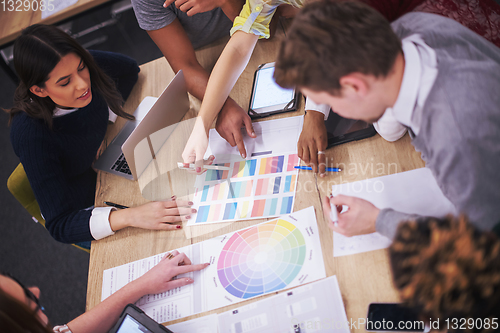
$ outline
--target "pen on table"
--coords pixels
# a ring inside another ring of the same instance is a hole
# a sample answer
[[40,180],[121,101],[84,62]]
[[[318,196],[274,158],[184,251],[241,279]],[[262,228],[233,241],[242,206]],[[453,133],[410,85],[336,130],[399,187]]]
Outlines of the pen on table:
[[[209,170],[222,170],[227,171],[225,170],[230,170],[230,167],[225,166],[209,165],[203,165],[202,168]],[[194,169],[195,167],[195,165],[190,163],[188,168],[184,167],[183,163],[182,162],[178,162],[178,167],[182,169]]]
[[[312,171],[312,167],[302,166],[294,166],[295,169],[303,170],[307,170]],[[326,168],[325,171],[330,172],[339,172],[343,170],[339,168],[338,168]]]
[[109,206],[121,209],[125,209],[130,207],[118,204],[112,202],[104,201],[105,204]]

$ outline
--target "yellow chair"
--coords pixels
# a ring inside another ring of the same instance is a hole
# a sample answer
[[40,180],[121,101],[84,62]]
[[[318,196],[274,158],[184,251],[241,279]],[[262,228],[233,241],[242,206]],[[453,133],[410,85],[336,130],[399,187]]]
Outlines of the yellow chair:
[[[20,163],[12,173],[9,177],[7,182],[7,186],[9,190],[12,194],[22,205],[31,215],[34,221],[39,223],[45,227],[45,221],[41,214],[40,208],[38,203],[32,190],[26,174],[22,164]],[[75,244],[71,244],[74,246],[88,253],[91,251],[87,249]]]

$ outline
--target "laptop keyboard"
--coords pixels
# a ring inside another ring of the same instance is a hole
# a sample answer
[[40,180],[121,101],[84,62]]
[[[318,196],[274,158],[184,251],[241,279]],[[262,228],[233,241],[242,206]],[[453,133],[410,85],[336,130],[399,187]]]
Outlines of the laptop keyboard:
[[127,162],[125,158],[123,152],[118,158],[114,165],[110,168],[113,170],[126,174],[131,175],[131,171],[130,170]]

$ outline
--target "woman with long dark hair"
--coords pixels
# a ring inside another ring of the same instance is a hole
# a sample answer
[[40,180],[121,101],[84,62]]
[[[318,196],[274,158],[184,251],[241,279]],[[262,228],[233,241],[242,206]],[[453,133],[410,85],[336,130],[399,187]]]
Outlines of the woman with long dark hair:
[[80,243],[102,238],[112,234],[117,230],[130,226],[147,229],[170,230],[182,227],[169,222],[180,222],[183,216],[192,213],[189,202],[174,200],[150,203],[137,207],[118,211],[102,207],[94,208],[96,173],[92,168],[92,164],[103,141],[109,121],[114,121],[117,115],[127,119],[134,119],[122,109],[123,100],[127,98],[137,80],[139,68],[133,59],[115,53],[86,50],[67,34],[54,26],[34,25],[23,30],[22,35],[16,39],[14,46],[14,65],[21,82],[15,93],[14,106],[10,109],[11,141],[15,152],[23,165],[49,231],[56,240],[67,243]]
[[95,307],[71,321],[66,325],[53,327],[45,314],[39,300],[40,292],[39,287],[26,287],[18,280],[8,275],[0,274],[0,324],[1,332],[8,333],[49,333],[53,332],[68,333],[104,333],[109,331],[118,319],[125,306],[130,303],[134,303],[141,297],[148,294],[157,294],[193,283],[193,279],[187,277],[172,279],[178,275],[198,271],[207,267],[209,263],[197,264],[192,264],[189,258],[183,253],[173,251],[168,254],[155,266],[140,277],[121,288]]

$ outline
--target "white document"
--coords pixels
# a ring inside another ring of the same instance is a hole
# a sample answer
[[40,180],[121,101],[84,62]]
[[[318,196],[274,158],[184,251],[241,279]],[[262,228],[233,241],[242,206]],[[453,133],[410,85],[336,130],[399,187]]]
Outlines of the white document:
[[79,1],[77,0],[43,0],[45,7],[41,15],[42,20],[75,4]]
[[297,332],[304,333],[312,332],[319,333],[329,332],[350,333],[349,325],[336,276],[332,276],[294,289],[223,313],[218,316],[220,332],[237,333],[244,333],[257,332],[261,333],[288,332],[293,333]]
[[[235,232],[220,236],[198,243],[178,249],[189,257],[194,264],[209,262],[211,265],[201,271],[187,274],[194,279],[195,283],[159,294],[143,296],[136,304],[149,316],[161,323],[240,302],[258,296],[297,286],[326,277],[321,246],[314,208],[312,206],[300,211]],[[158,263],[165,253],[154,256],[103,271],[102,301],[128,283],[138,278]]]
[[212,314],[206,316],[175,324],[169,325],[166,327],[170,330],[175,333],[218,333],[218,323],[217,314]]
[[[247,155],[247,159],[258,156],[273,155],[282,154],[288,152],[297,152],[297,144],[303,125],[303,116],[297,116],[280,119],[257,122],[252,123],[257,138],[252,138],[247,135],[246,129],[242,129],[243,139]],[[204,157],[206,160],[211,154],[216,157],[215,163],[221,163],[237,161],[243,161],[238,150],[237,146],[231,147],[229,143],[219,135],[215,129],[211,129],[209,133],[209,146]]]
[[[332,186],[332,195],[342,194],[361,198],[370,202],[380,209],[391,208],[400,212],[427,216],[442,217],[448,214],[456,214],[456,207],[444,196],[429,168],[420,168],[413,170],[361,181]],[[342,256],[371,251],[389,247],[392,241],[379,233],[350,237],[346,237],[334,232],[334,256]]]

